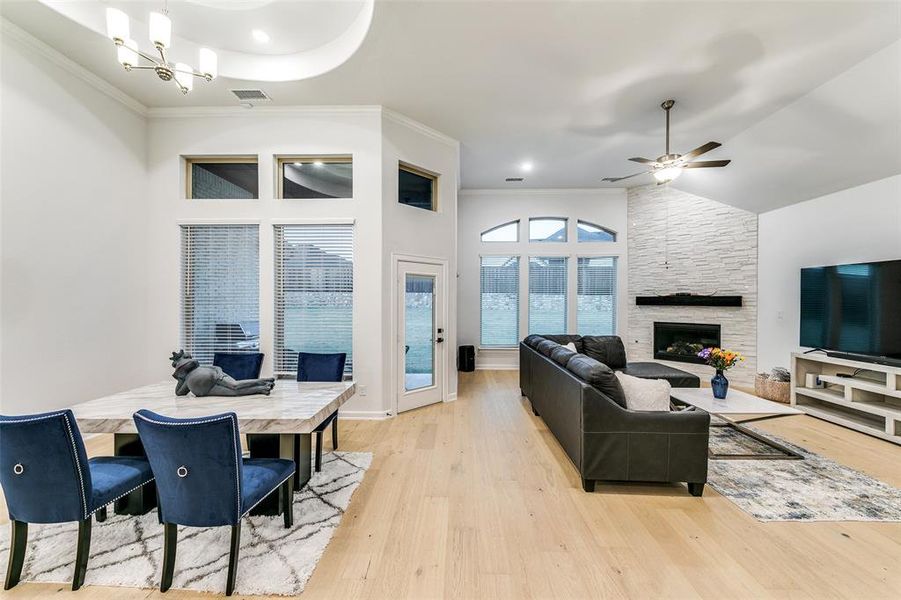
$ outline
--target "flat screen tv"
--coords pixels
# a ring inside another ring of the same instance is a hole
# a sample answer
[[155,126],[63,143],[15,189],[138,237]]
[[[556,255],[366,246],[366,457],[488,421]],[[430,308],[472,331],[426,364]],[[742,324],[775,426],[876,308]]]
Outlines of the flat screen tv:
[[801,268],[800,345],[842,353],[887,358],[893,361],[901,359],[901,260]]

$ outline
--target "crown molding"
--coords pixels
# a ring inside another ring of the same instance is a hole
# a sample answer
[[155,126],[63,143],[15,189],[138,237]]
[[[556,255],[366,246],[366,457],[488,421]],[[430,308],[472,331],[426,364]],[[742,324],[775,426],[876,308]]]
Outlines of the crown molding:
[[459,190],[459,196],[475,197],[476,196],[499,196],[501,197],[512,196],[520,197],[527,196],[541,197],[566,195],[573,196],[624,196],[626,192],[626,188],[622,188],[605,187],[603,188],[545,188],[487,189],[463,189]]
[[262,117],[306,116],[369,116],[381,114],[381,107],[377,105],[345,106],[293,105],[295,106],[255,106],[251,108],[247,108],[240,106],[205,106],[183,107],[160,107],[148,109],[148,117],[158,119],[181,118]]
[[11,22],[5,18],[0,17],[0,32],[5,39],[12,40],[20,46],[41,56],[58,67],[86,83],[98,91],[119,102],[129,109],[141,116],[146,117],[148,113],[148,109],[145,105],[87,69],[64,55],[57,50]]
[[452,147],[458,149],[460,145],[459,141],[424,124],[389,108],[381,107],[382,114],[385,119],[409,128],[447,145]]

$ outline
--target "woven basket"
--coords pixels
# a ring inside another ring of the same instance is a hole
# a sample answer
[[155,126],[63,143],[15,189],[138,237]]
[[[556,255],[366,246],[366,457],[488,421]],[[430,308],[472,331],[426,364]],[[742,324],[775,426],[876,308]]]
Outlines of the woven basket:
[[788,404],[790,401],[790,382],[776,381],[761,375],[757,375],[755,379],[755,394],[759,397],[776,402]]

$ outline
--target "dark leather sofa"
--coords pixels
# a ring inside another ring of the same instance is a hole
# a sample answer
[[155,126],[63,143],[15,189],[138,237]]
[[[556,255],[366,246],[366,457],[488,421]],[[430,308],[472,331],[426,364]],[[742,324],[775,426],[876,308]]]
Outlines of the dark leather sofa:
[[[675,387],[699,387],[699,378],[683,371],[655,363],[627,363],[622,342],[617,336],[533,336],[526,338],[520,345],[520,383],[522,394],[528,398],[536,415],[542,418],[579,471],[585,491],[592,491],[597,481],[686,482],[691,495],[701,496],[707,476],[709,414],[702,411],[670,412],[644,412],[627,410],[621,387],[613,370],[641,377],[666,379]],[[579,352],[573,353],[560,345],[573,342]]]

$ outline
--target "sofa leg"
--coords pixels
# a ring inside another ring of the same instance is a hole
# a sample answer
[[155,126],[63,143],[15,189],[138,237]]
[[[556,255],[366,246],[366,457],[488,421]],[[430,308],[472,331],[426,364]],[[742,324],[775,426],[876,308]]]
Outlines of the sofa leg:
[[705,484],[704,482],[697,483],[689,482],[687,484],[689,492],[692,496],[698,497],[702,496]]
[[582,482],[583,490],[590,493],[594,491],[595,487],[595,480],[582,478]]

